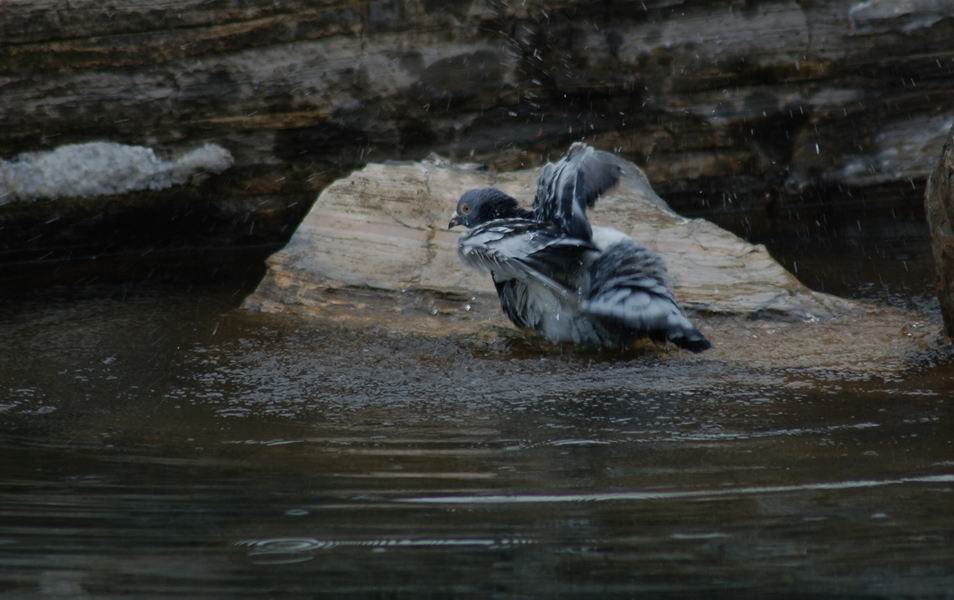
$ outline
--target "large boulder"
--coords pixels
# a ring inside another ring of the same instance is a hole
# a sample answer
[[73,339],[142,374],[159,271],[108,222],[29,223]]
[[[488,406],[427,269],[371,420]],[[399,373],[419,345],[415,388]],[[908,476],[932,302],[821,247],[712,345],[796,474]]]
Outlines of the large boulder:
[[[461,267],[455,250],[459,233],[446,227],[460,194],[475,187],[494,186],[528,203],[536,188],[537,169],[495,174],[449,163],[435,157],[424,162],[371,164],[327,186],[285,249],[270,257],[266,277],[246,305],[271,310],[286,311],[288,306],[316,307],[328,302],[329,291],[348,289],[429,292],[466,297],[475,293],[494,295],[493,285],[487,275]],[[595,224],[616,227],[663,255],[669,264],[677,297],[689,309],[709,313],[749,316],[769,315],[800,320],[824,319],[851,311],[852,305],[847,301],[811,291],[772,259],[763,246],[753,245],[707,221],[680,217],[653,191],[642,171],[631,163],[616,158],[623,169],[621,184],[598,202],[590,217]]]

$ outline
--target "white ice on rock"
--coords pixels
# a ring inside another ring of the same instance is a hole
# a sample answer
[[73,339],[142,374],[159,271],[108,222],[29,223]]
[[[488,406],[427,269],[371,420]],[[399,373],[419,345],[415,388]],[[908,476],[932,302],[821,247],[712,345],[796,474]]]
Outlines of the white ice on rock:
[[900,29],[903,33],[910,33],[920,29],[925,29],[954,14],[954,7],[949,0],[864,0],[851,7],[848,14],[853,33],[863,35]]
[[15,201],[104,196],[143,190],[159,190],[188,183],[195,177],[219,173],[229,168],[235,162],[227,149],[214,144],[206,144],[171,160],[161,159],[151,148],[107,142],[91,142],[78,144],[65,145],[50,151],[23,153],[8,161],[0,160],[0,205]]

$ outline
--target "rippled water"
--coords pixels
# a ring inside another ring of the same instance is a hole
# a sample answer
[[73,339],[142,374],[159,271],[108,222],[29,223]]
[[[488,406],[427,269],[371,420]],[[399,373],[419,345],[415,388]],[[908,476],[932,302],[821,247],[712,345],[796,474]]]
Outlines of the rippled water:
[[837,597],[952,597],[954,583],[954,366],[935,366],[886,381],[814,380],[806,374],[730,367],[709,361],[675,362],[653,354],[624,358],[565,353],[544,346],[485,344],[475,340],[418,338],[245,313],[235,309],[246,289],[229,286],[110,286],[6,295],[0,316],[0,594],[3,598],[420,597],[754,597],[816,594]]

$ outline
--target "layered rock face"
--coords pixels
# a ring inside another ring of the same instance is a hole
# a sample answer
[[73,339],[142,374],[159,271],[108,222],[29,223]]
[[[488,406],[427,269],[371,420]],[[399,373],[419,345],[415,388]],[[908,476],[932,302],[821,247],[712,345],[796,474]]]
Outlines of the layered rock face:
[[[430,152],[510,168],[535,165],[580,138],[642,164],[661,192],[678,206],[776,204],[813,190],[920,186],[954,116],[954,4],[933,0],[720,0],[553,1],[501,2],[493,0],[278,0],[188,0],[164,6],[142,0],[55,2],[51,0],[11,0],[0,11],[0,159],[94,141],[144,146],[169,159],[209,143],[222,147],[234,156],[233,168],[193,189],[118,195],[87,204],[7,202],[0,210],[5,228],[0,253],[8,258],[27,246],[74,244],[89,219],[102,225],[104,207],[131,205],[149,214],[149,226],[180,228],[183,222],[202,223],[187,231],[197,239],[214,231],[220,243],[284,242],[319,190],[345,172],[375,159],[421,158]],[[58,239],[53,218],[72,233]]]

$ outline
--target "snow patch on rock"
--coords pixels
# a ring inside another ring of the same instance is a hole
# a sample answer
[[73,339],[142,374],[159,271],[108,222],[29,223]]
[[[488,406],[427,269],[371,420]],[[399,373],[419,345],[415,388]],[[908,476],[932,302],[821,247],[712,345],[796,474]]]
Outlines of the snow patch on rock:
[[173,160],[162,160],[151,148],[108,142],[92,142],[79,144],[65,145],[50,151],[22,153],[10,161],[0,160],[0,205],[11,202],[47,199],[92,197],[125,193],[144,190],[160,190],[198,181],[211,174],[219,173],[229,168],[235,162],[229,151],[215,144],[207,144],[186,153]]
[[954,17],[954,7],[949,0],[865,0],[854,5],[848,12],[853,32],[857,34],[870,34],[898,30],[908,33],[921,29],[929,28],[943,19]]

